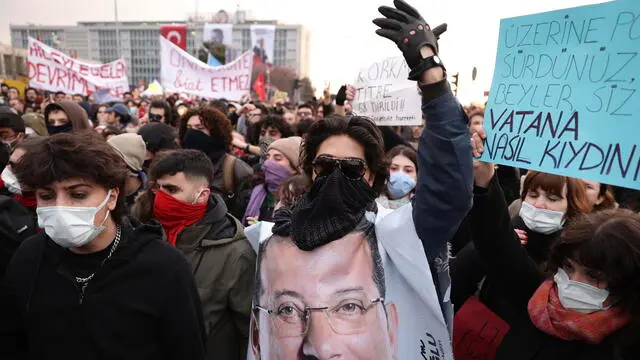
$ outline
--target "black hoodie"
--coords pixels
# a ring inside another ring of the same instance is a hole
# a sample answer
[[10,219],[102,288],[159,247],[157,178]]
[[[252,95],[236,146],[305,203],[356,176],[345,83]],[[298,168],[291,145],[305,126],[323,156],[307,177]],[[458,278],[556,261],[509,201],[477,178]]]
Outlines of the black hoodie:
[[80,292],[62,259],[65,251],[42,233],[26,240],[13,257],[7,270],[6,283],[8,295],[0,301],[0,359],[120,359],[142,360],[171,359],[200,360],[204,358],[204,326],[198,293],[190,267],[180,253],[163,240],[160,226],[132,224],[125,220],[120,244],[113,255],[96,274],[86,287],[84,298],[80,301]]

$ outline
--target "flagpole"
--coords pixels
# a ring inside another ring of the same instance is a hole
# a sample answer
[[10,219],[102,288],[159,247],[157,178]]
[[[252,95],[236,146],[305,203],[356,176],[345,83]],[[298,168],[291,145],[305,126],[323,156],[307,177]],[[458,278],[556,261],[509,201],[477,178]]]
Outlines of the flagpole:
[[122,56],[121,50],[120,35],[120,31],[118,19],[118,7],[117,0],[114,0],[114,10],[116,38],[116,42],[118,58]]

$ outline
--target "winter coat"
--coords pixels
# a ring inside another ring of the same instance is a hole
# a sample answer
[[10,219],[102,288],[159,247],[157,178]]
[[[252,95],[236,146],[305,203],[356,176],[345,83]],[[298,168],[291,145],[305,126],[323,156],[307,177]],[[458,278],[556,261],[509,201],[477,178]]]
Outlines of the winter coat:
[[[504,294],[503,310],[511,315],[502,317],[511,327],[497,350],[495,360],[564,360],[569,359],[592,360],[614,360],[611,336],[599,344],[593,345],[580,341],[567,341],[556,338],[537,329],[530,320],[527,308],[529,300],[545,279],[540,267],[531,257],[520,243],[508,214],[506,200],[495,177],[487,190],[477,188],[470,219],[474,235],[473,240],[479,255],[487,268],[488,276],[509,289]],[[623,350],[623,360],[640,359],[640,347],[636,343],[634,348]]]
[[451,91],[447,80],[436,83],[421,86],[423,119],[428,119],[419,141],[417,161],[419,172],[415,195],[412,200],[413,208],[413,221],[431,270],[445,320],[451,331],[453,316],[453,310],[450,299],[449,254],[448,245],[471,207],[473,192],[473,165],[467,124],[468,120],[463,109]]
[[184,256],[190,264],[195,277],[202,305],[207,336],[207,360],[219,359],[225,360],[245,359],[248,343],[253,281],[255,277],[256,254],[245,236],[242,224],[228,213],[226,206],[221,197],[215,195],[210,198],[207,214],[202,220],[180,232],[176,242],[176,247]]

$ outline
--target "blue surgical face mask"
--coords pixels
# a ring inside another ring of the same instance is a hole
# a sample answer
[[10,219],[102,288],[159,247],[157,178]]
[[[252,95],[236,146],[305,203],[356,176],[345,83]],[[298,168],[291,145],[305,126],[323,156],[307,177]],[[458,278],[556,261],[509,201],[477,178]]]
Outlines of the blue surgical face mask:
[[387,184],[387,188],[389,193],[393,198],[398,199],[403,197],[409,194],[416,186],[416,182],[413,177],[406,173],[402,171],[397,171],[392,173],[389,180]]

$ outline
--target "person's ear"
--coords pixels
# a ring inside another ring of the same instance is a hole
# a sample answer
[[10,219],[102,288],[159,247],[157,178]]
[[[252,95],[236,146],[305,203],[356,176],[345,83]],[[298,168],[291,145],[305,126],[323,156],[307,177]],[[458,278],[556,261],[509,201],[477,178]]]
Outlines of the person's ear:
[[258,320],[256,316],[256,312],[252,311],[250,323],[250,337],[251,343],[250,345],[255,359],[260,359],[260,352],[259,333]]
[[369,174],[370,175],[366,176],[367,183],[368,183],[370,187],[374,187],[373,186],[375,179],[375,174],[373,172],[369,172]]
[[110,210],[108,211],[112,211],[116,208],[119,194],[119,188],[112,188],[111,191],[109,199],[107,203],[107,208]]
[[393,303],[389,303],[385,305],[387,317],[387,323],[389,340],[393,352],[392,353],[393,360],[397,360],[398,346],[398,317],[396,305]]
[[194,203],[196,204],[200,204],[207,203],[211,194],[211,192],[210,188],[204,188],[200,193],[200,194],[196,199]]
[[20,142],[24,140],[26,136],[26,134],[24,133],[20,133],[17,135],[17,139],[18,141],[16,142]]

